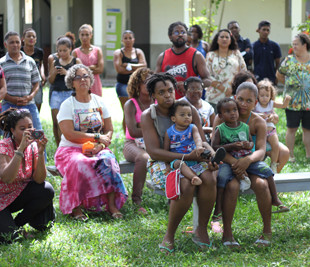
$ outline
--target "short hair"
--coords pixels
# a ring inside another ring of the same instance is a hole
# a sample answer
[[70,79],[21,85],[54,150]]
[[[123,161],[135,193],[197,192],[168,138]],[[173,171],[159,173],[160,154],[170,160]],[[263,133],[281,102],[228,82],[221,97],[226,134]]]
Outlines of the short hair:
[[174,116],[176,112],[178,107],[188,107],[192,108],[191,107],[190,103],[185,100],[178,100],[170,107],[169,112],[169,117],[170,117]]
[[11,129],[15,129],[16,126],[19,120],[23,119],[26,117],[30,118],[32,121],[32,117],[31,114],[28,109],[21,109],[13,108],[9,108],[9,109],[5,111],[0,114],[0,127],[3,131],[4,133],[4,137],[12,137],[13,135],[11,131]]
[[239,25],[239,23],[235,20],[228,22],[227,27],[228,30],[231,24],[235,24],[235,23]]
[[174,89],[176,89],[176,83],[177,83],[175,79],[171,74],[167,73],[156,73],[147,78],[146,82],[148,91],[150,96],[151,96],[154,94],[156,85],[158,82],[163,82],[166,86],[166,81],[170,81],[173,85]]
[[82,29],[83,30],[84,29],[88,29],[92,35],[93,31],[93,27],[89,24],[84,24],[82,25],[81,25],[78,32],[80,33]]
[[258,96],[258,90],[256,85],[250,82],[244,82],[242,83],[241,83],[238,87],[236,91],[236,96],[240,91],[248,89],[249,90],[253,92],[255,96],[256,100]]
[[222,106],[227,103],[232,102],[236,104],[237,108],[238,108],[238,107],[237,103],[235,99],[228,97],[226,97],[222,99],[217,103],[216,107],[218,114],[222,114]]
[[134,38],[134,32],[130,30],[125,30],[122,34],[122,39],[125,34],[131,34]]
[[196,82],[201,84],[202,88],[204,88],[202,81],[199,77],[192,76],[188,78],[184,81],[184,89],[187,91],[190,84]]
[[267,78],[264,79],[257,83],[258,93],[259,91],[264,89],[265,90],[268,92],[270,92],[270,100],[275,100],[275,99],[277,92],[276,88],[273,85],[271,81]]
[[203,35],[203,33],[202,29],[199,25],[195,24],[196,25],[192,25],[191,28],[196,28],[198,35],[198,39],[202,39]]
[[90,89],[94,83],[94,76],[91,70],[86,66],[82,64],[75,64],[67,70],[67,73],[65,77],[65,83],[67,88],[70,89],[74,90],[75,91],[71,94],[74,96],[76,95],[75,90],[73,86],[73,79],[75,78],[76,74],[76,72],[80,69],[84,69],[89,73],[87,73],[90,77]]
[[264,21],[259,22],[258,27],[258,29],[260,29],[265,26],[270,27],[271,27],[271,23],[268,21],[266,20],[262,20]]
[[151,69],[144,67],[140,68],[139,68],[133,72],[129,79],[127,89],[128,94],[130,98],[136,98],[139,96],[140,92],[140,85],[146,81],[148,75],[152,75],[154,73]]
[[73,45],[72,44],[71,38],[70,40],[68,37],[62,37],[58,39],[56,43],[56,49],[57,47],[57,50],[59,45],[63,45],[67,46],[67,47],[72,49]]
[[248,79],[252,79],[253,83],[256,85],[257,85],[257,81],[255,77],[252,72],[248,71],[239,71],[234,77],[232,83],[232,95],[235,95],[237,89],[240,84],[248,80]]
[[20,38],[19,34],[17,32],[13,31],[10,31],[6,33],[4,37],[4,42],[8,42],[6,41],[12,36],[18,36]]
[[300,33],[296,35],[295,38],[299,38],[299,39],[302,44],[302,45],[306,44],[307,50],[308,52],[310,49],[310,38],[307,34],[303,33]]
[[217,42],[218,42],[218,38],[221,32],[225,32],[229,33],[231,40],[231,44],[229,45],[229,49],[232,50],[237,50],[238,48],[238,46],[235,38],[228,29],[221,29],[215,36],[212,41],[211,46],[209,51],[215,51],[219,49],[219,46]]
[[183,22],[179,21],[176,21],[178,22],[175,22],[171,24],[170,25],[168,29],[168,36],[171,36],[174,28],[177,26],[179,26],[179,25],[184,27],[187,33],[188,29],[188,28]]

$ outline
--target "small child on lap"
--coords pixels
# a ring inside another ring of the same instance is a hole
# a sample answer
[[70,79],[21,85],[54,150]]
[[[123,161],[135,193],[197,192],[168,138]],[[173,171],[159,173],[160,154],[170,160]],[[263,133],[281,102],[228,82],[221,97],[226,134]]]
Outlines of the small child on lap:
[[[164,140],[164,149],[172,152],[184,154],[190,154],[194,149],[199,157],[204,151],[204,149],[202,146],[202,141],[197,128],[194,124],[191,124],[192,120],[192,111],[191,107],[189,103],[185,101],[177,101],[171,109],[170,113],[171,119],[174,123],[171,127],[167,129]],[[198,163],[195,161],[185,161],[181,166],[180,170],[182,175],[188,179],[190,179],[192,185],[200,185],[202,182],[195,172],[190,168]],[[177,159],[170,163],[171,169],[175,169],[180,168],[181,160]]]

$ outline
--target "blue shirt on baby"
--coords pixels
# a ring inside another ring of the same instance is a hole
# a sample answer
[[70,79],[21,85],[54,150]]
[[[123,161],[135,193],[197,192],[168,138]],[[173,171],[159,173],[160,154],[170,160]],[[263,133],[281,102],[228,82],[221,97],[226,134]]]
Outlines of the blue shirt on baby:
[[188,128],[185,130],[180,132],[175,129],[175,125],[173,125],[169,128],[167,129],[167,133],[170,140],[170,151],[173,152],[185,154],[189,154],[191,152],[196,148],[195,143],[193,137],[192,131],[194,124],[190,124]]

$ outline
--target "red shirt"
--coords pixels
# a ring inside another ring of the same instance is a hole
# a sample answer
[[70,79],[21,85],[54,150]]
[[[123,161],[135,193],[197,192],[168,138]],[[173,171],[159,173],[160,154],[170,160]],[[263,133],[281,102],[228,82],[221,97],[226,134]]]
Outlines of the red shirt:
[[[197,51],[195,48],[190,47],[186,49],[186,50],[179,54],[177,54],[170,48],[165,51],[163,56],[163,60],[161,66],[161,71],[163,72],[167,72],[174,76],[177,81],[184,81],[188,78],[192,76],[198,76],[197,72],[194,68],[194,57]],[[176,90],[175,95],[176,99],[178,99],[184,96],[182,93]]]

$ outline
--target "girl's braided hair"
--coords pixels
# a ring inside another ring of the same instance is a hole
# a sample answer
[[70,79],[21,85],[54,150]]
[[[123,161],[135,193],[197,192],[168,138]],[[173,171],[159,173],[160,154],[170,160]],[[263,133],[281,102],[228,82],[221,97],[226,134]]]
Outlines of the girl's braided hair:
[[15,129],[16,125],[20,119],[23,119],[27,117],[31,119],[32,121],[32,117],[31,114],[28,109],[21,109],[11,108],[5,111],[0,114],[0,127],[4,132],[4,137],[12,137],[12,134],[11,129]]

